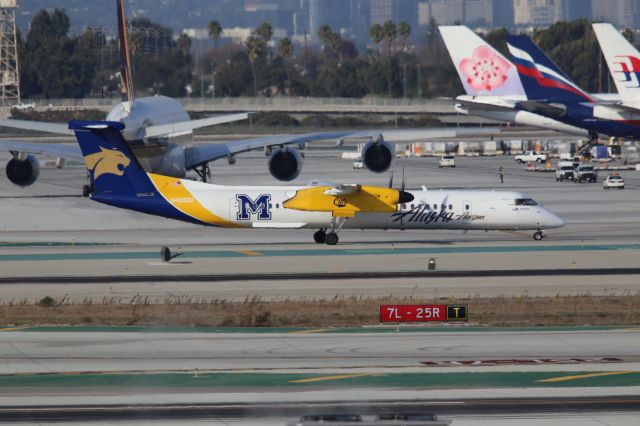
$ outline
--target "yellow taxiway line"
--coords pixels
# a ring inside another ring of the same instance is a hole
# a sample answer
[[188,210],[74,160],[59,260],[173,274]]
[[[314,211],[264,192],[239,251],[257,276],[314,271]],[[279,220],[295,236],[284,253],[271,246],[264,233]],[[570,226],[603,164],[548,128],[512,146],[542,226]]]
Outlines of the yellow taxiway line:
[[606,372],[592,373],[577,375],[564,376],[546,379],[536,381],[539,383],[553,383],[590,378],[617,375],[623,375],[627,374],[640,373],[640,371],[616,371],[612,372]]
[[290,381],[290,383],[311,383],[325,381],[339,380],[355,378],[366,377],[376,376],[378,374],[347,374],[343,375],[339,375],[327,376],[311,378],[295,380]]

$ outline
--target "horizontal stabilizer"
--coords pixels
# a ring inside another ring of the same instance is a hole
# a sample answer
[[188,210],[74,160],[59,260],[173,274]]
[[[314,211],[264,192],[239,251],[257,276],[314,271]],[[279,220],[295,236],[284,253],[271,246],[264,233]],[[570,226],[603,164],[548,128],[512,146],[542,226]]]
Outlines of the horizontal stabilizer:
[[24,130],[30,130],[65,135],[74,135],[73,131],[69,129],[68,124],[54,123],[22,120],[2,119],[0,122],[0,126]]
[[250,113],[241,113],[237,114],[234,114],[189,121],[164,125],[152,126],[147,127],[144,131],[144,137],[149,138],[172,135],[178,133],[182,133],[205,127],[213,126],[223,124],[245,120],[250,116]]

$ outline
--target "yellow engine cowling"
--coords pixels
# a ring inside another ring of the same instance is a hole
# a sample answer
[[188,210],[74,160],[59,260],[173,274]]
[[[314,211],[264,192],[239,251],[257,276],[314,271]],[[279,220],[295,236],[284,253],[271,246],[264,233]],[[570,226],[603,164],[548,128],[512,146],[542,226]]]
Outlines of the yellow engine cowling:
[[325,186],[302,189],[297,191],[295,196],[284,202],[283,207],[303,211],[332,212],[334,217],[352,217],[359,212],[382,212],[392,213],[397,211],[397,206],[401,201],[401,196],[402,192],[395,189],[371,186],[359,186],[354,191],[347,194],[334,195],[325,193],[333,188]]

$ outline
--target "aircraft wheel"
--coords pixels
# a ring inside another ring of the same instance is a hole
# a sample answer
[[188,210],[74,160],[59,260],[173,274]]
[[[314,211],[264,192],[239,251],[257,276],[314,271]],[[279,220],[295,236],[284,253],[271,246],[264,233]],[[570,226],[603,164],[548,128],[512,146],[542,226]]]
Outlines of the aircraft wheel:
[[533,234],[533,239],[537,241],[539,241],[543,239],[544,237],[544,235],[542,231],[538,231]]
[[160,251],[160,256],[162,261],[164,262],[168,262],[172,259],[171,252],[169,248],[165,246],[163,246]]
[[326,242],[327,235],[325,231],[323,230],[318,230],[318,231],[314,233],[314,241],[319,244],[322,244]]
[[330,232],[326,234],[326,244],[329,245],[335,245],[338,243],[339,239],[338,234],[337,234],[334,232]]
[[92,192],[92,187],[89,185],[84,185],[82,189],[82,194],[84,198],[89,197],[89,196]]

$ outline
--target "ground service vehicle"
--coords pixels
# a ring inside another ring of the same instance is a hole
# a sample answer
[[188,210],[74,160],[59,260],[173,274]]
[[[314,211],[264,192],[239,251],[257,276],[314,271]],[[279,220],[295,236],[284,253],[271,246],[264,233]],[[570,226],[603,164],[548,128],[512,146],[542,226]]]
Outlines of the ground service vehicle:
[[576,172],[575,181],[579,183],[584,181],[588,181],[593,183],[597,181],[597,172],[593,166],[589,165],[581,165],[577,167]]
[[571,180],[575,180],[575,169],[572,161],[559,161],[556,166],[555,175],[556,181]]
[[537,154],[533,151],[527,151],[523,154],[515,156],[515,161],[522,164],[522,163],[531,162],[536,161],[534,162],[541,163],[545,161],[546,161],[547,155],[545,154]]

